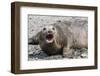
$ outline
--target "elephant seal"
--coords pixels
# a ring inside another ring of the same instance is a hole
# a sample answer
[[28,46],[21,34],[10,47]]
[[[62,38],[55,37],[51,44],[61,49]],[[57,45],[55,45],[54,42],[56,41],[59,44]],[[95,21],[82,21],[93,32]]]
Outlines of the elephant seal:
[[88,46],[88,33],[86,28],[85,28],[87,24],[87,21],[83,20],[82,21],[78,20],[75,20],[71,22],[72,21],[60,21],[60,20],[56,22],[55,23],[44,26],[41,31],[37,33],[37,35],[32,37],[32,38],[29,39],[29,44],[39,44],[41,49],[46,53],[49,55],[62,54],[62,56],[69,58],[71,58],[74,50],[72,49],[75,48],[87,48]]

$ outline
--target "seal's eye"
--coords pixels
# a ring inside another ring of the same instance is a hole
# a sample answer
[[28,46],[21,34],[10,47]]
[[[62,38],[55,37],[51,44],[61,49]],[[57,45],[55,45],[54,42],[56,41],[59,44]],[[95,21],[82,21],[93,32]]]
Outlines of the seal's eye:
[[43,28],[43,30],[46,30],[46,28]]
[[55,30],[54,26],[52,29]]

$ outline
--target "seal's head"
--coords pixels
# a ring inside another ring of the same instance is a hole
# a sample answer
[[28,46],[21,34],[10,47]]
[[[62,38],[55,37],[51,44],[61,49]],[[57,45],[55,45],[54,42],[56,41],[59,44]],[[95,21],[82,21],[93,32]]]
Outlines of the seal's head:
[[42,33],[44,37],[45,42],[49,44],[49,43],[53,43],[55,38],[56,32],[57,31],[55,27],[52,25],[48,25],[50,26],[44,26],[42,30]]

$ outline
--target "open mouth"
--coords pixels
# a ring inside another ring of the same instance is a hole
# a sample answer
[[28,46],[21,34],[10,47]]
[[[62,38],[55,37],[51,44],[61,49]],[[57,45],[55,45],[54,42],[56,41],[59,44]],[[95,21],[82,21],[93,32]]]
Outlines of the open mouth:
[[47,42],[48,41],[52,41],[53,39],[53,34],[50,34],[46,35]]

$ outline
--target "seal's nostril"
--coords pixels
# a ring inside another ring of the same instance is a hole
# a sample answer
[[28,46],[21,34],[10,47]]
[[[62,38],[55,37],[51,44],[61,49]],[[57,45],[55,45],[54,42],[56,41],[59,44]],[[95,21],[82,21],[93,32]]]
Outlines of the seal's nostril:
[[46,28],[43,28],[43,30],[46,30]]
[[52,31],[48,31],[48,33],[52,33]]

